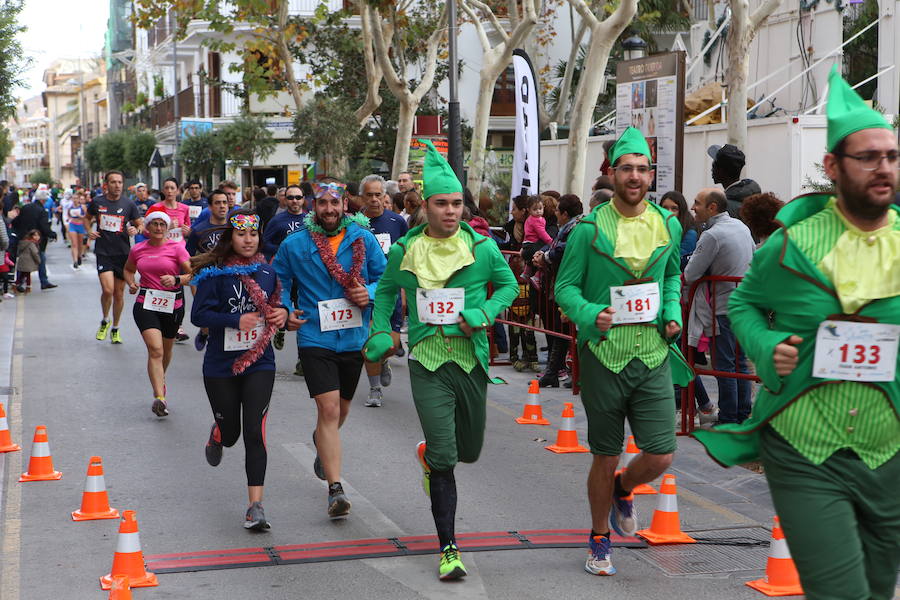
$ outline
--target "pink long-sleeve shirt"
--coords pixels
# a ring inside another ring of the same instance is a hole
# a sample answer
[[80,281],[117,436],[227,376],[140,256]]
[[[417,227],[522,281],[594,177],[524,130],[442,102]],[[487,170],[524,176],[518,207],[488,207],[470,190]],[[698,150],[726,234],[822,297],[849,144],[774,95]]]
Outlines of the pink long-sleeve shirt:
[[531,243],[541,242],[546,245],[552,243],[552,238],[546,231],[546,220],[542,217],[528,216],[525,222],[524,229],[524,243]]

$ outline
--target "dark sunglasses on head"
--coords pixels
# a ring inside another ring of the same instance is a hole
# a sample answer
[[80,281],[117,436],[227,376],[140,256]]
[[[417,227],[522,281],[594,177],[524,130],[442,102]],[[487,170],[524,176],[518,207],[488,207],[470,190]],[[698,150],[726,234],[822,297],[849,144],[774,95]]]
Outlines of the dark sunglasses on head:
[[304,197],[301,195],[287,195],[284,197],[288,200],[302,200]]

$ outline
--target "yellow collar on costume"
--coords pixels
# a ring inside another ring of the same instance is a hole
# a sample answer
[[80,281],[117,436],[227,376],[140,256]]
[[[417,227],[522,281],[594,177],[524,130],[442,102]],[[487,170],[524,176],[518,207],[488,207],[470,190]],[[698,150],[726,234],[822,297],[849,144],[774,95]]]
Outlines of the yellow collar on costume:
[[409,271],[416,275],[420,286],[425,289],[436,289],[444,287],[448,279],[458,270],[474,262],[474,257],[468,243],[463,236],[461,227],[454,235],[447,238],[435,238],[427,236],[427,226],[421,235],[413,239],[404,256],[400,266],[401,270]]
[[832,197],[828,205],[843,223],[847,229],[838,239],[835,245],[819,264],[818,268],[831,280],[838,294],[843,310],[847,313],[853,313],[872,300],[900,295],[900,231],[897,227],[897,215],[891,210],[888,214],[888,225],[873,231],[862,231],[847,220]]
[[610,206],[618,216],[617,230],[614,256],[624,260],[634,272],[642,271],[656,248],[667,245],[671,241],[662,216],[645,202],[644,210],[641,214],[634,217],[625,217],[616,207],[614,201],[610,201]]

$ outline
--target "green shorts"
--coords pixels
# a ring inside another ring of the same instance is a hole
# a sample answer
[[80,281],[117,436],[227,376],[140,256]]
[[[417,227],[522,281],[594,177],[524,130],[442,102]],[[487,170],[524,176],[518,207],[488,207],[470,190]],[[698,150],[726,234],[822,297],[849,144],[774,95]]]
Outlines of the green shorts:
[[453,362],[444,363],[434,373],[415,360],[408,360],[413,398],[426,441],[425,461],[436,471],[446,471],[452,469],[458,462],[473,463],[478,459],[483,445],[486,417],[486,397],[489,380],[481,365],[476,365],[469,374]]
[[581,347],[579,355],[580,361],[581,397],[588,420],[588,441],[591,452],[597,455],[616,456],[622,453],[624,437],[624,423],[626,416],[637,445],[644,453],[661,455],[673,453],[676,449],[675,421],[672,380],[668,357],[658,368],[650,369],[638,359],[633,359],[617,374],[612,372],[601,363],[586,345]]

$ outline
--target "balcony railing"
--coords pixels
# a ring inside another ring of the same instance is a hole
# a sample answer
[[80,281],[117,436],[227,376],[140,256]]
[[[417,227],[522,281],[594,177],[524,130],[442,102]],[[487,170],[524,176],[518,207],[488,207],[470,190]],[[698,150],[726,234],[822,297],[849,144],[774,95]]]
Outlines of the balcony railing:
[[[161,101],[156,103],[150,110],[150,127],[153,129],[159,129],[175,121],[174,105],[174,98],[170,96]],[[179,118],[196,116],[195,105],[195,94],[194,87],[192,86],[180,91],[177,96],[178,104],[178,114]]]

